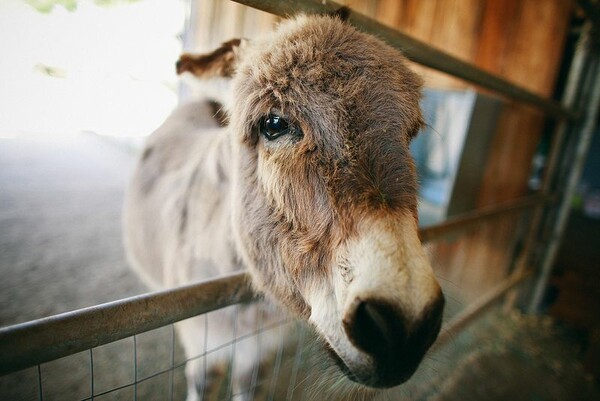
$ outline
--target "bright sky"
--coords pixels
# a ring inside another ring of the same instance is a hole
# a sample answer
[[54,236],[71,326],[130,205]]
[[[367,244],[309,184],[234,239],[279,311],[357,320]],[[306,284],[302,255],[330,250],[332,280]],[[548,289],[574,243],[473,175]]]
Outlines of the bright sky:
[[105,8],[96,6],[90,1],[82,0],[74,13],[57,6],[51,14],[41,14],[20,0],[0,0],[0,137],[16,137],[24,135],[66,135],[88,130],[104,135],[127,136],[147,135],[157,127],[177,104],[177,81],[174,65],[181,51],[181,43],[178,37],[182,35],[185,16],[185,0],[144,0],[136,3]]

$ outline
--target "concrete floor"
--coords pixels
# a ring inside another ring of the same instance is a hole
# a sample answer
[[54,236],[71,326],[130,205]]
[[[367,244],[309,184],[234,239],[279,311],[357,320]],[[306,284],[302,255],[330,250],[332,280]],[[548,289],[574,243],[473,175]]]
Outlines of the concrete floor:
[[145,292],[144,288],[130,272],[123,258],[120,230],[120,212],[124,189],[135,160],[130,155],[116,150],[93,136],[76,136],[54,140],[38,139],[26,139],[0,140],[0,266],[2,273],[0,284],[0,325],[12,324]]
[[[134,162],[133,155],[91,135],[55,139],[0,139],[0,326],[8,325],[145,292],[145,288],[126,266],[121,245],[120,214],[123,192]],[[581,346],[576,334],[546,317],[525,317],[515,313],[508,315],[495,311],[473,325],[448,345],[429,357],[411,381],[382,398],[388,400],[523,400],[536,401],[599,400],[598,384],[581,367]],[[83,353],[41,366],[44,400],[83,399],[89,396],[90,384],[89,353]],[[94,392],[98,392],[131,382],[133,374],[132,339],[94,349]],[[171,349],[171,327],[138,336],[138,374],[142,377],[169,361]],[[37,369],[29,369],[0,379],[0,400],[29,400],[39,399]],[[137,388],[138,400],[168,400],[169,377],[164,375]],[[173,376],[175,401],[184,398],[183,369],[178,369]],[[130,387],[98,399],[132,399],[134,390]],[[322,393],[297,391],[296,394],[314,394],[313,399],[318,400]],[[181,361],[182,353],[176,342],[176,362]]]
[[[120,215],[124,189],[135,161],[133,156],[92,135],[82,135],[53,139],[34,138],[26,139],[0,139],[0,326],[5,326],[147,292],[146,288],[129,269],[124,258],[121,242]],[[83,353],[41,366],[45,400],[81,399],[89,396],[90,384],[89,353]],[[94,350],[94,387],[96,393],[131,382],[133,369],[132,339],[127,339]],[[21,400],[38,399],[37,369],[29,369],[0,379],[0,400]],[[138,361],[144,362],[151,358],[164,362],[170,359],[170,327],[138,336]],[[139,388],[140,399],[151,394],[161,399],[159,388],[165,382]],[[134,389],[128,388],[103,399],[129,399]],[[175,377],[179,399],[183,398],[183,368]],[[177,349],[177,357],[181,359],[181,350]]]

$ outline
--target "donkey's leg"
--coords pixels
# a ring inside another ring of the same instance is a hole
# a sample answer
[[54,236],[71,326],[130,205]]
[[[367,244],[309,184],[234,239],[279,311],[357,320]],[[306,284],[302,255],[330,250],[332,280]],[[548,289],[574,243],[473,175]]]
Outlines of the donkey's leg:
[[253,396],[256,384],[258,381],[258,360],[259,356],[256,347],[251,338],[236,344],[235,354],[231,368],[232,370],[232,384],[233,394],[232,401],[249,401],[256,398]]
[[[255,365],[251,368],[246,367],[246,371],[237,376],[234,384],[235,391],[241,395],[233,400],[238,401],[261,401],[265,400],[269,390],[270,381],[268,380],[271,376],[274,364],[276,353],[270,352],[262,355],[261,359],[256,361]],[[238,365],[238,371],[240,368]]]
[[202,360],[191,360],[186,365],[187,393],[186,401],[213,401],[218,400],[218,396],[227,371],[225,363],[215,363],[205,366]]
[[264,400],[269,391],[270,379],[273,369],[275,359],[280,347],[282,347],[286,336],[287,328],[275,326],[264,331],[264,327],[272,326],[283,317],[279,312],[275,312],[272,308],[263,304],[255,304],[240,311],[238,322],[240,334],[248,334],[255,332],[254,336],[249,336],[236,343],[235,354],[232,360],[233,364],[232,369],[233,387],[234,401]]
[[210,352],[214,345],[210,343],[211,338],[217,338],[219,333],[215,333],[216,327],[209,327],[206,320],[209,316],[205,315],[183,321],[176,324],[177,331],[184,347],[185,353],[188,360],[185,371],[187,383],[187,401],[212,401],[217,399],[223,381],[227,372],[227,362],[229,359],[226,349],[216,352]]

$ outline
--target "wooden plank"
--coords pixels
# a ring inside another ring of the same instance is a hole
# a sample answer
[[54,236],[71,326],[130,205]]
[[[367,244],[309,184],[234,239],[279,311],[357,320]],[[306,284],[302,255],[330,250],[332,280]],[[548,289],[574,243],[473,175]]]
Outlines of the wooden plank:
[[479,39],[478,32],[480,28],[480,23],[483,3],[478,0],[439,0],[433,19],[433,25],[434,29],[431,30],[430,42],[435,46],[451,55],[466,61],[470,61],[474,59],[475,53]]
[[251,39],[267,34],[272,31],[274,26],[280,19],[280,18],[275,15],[258,10],[246,7],[246,15],[244,23],[244,32],[243,37]]
[[544,97],[551,97],[554,91],[554,87],[563,52],[571,15],[574,5],[572,1],[566,0],[544,0],[534,2],[528,1],[522,2],[514,36],[510,40],[509,52],[501,75],[522,86]]
[[[470,63],[474,58],[479,39],[480,20],[484,4],[478,0],[438,0],[433,19],[429,43],[453,56]],[[428,82],[432,87],[457,89],[467,87],[466,83],[447,74],[434,74]]]
[[377,7],[377,0],[346,0],[339,3],[349,6],[353,11],[364,15],[370,18],[375,18]]
[[203,1],[197,2],[196,19],[196,31],[193,35],[193,49],[187,49],[185,50],[196,52],[206,52],[213,49],[211,36],[213,31],[217,4],[216,0],[205,0]]
[[222,43],[234,38],[239,38],[244,36],[243,29],[243,22],[245,17],[246,7],[237,3],[227,1],[223,2],[219,2],[219,12],[217,21],[227,21],[227,23],[219,23],[215,25],[218,27],[213,34],[215,35],[213,43],[214,49]]
[[[553,92],[568,28],[573,2],[560,0],[524,1],[506,0],[502,1],[488,1],[484,12],[481,38],[475,58],[477,65],[493,73],[497,74],[542,96],[550,96]],[[504,108],[491,147],[491,152],[485,170],[477,203],[477,207],[485,207],[521,197],[526,193],[531,167],[531,161],[542,133],[544,116],[537,111],[509,102]],[[510,262],[515,235],[514,228],[495,226],[481,232],[477,239],[464,243],[465,252],[485,266],[484,273],[476,272],[468,287],[477,286],[477,281],[488,283],[505,274]],[[497,249],[503,249],[504,253],[498,253]]]
[[[476,59],[479,65],[505,77],[543,96],[550,96],[553,92],[568,28],[573,2],[562,0],[524,1],[509,0],[500,2],[488,2],[484,17],[484,29]],[[485,171],[478,206],[482,207],[518,197],[525,193],[532,157],[540,137],[543,126],[543,117],[540,113],[515,105],[508,105],[503,112],[496,135],[493,142],[491,155]],[[507,23],[507,27],[497,27],[503,23]]]
[[522,0],[504,0],[502,1],[487,1],[481,17],[481,29],[477,51],[474,58],[474,62],[479,66],[491,72],[502,72],[509,44],[508,38],[513,38],[515,29],[516,22],[514,17]]
[[531,169],[531,161],[541,135],[544,121],[543,115],[525,107],[509,104],[504,106],[495,135],[492,140],[491,151],[483,176],[481,188],[477,202],[477,207],[484,207],[523,196],[527,190],[527,184]]
[[380,0],[377,4],[377,8],[375,14],[375,19],[386,25],[407,32],[407,26],[403,24],[402,17],[406,8],[406,0]]

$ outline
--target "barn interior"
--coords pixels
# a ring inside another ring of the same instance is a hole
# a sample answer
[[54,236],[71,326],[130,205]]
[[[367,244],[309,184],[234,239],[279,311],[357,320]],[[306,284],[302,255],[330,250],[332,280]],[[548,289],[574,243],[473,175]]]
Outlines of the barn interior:
[[[419,216],[421,235],[448,302],[441,336],[413,378],[382,399],[405,400],[598,400],[600,393],[600,132],[594,88],[598,86],[600,6],[596,0],[354,0],[336,2],[350,7],[355,22],[365,17],[502,80],[500,93],[467,73],[458,78],[452,65],[442,70],[405,50],[412,68],[425,79],[422,103],[427,125],[410,146],[420,175]],[[144,140],[177,105],[202,95],[196,89],[178,79],[174,65],[181,52],[206,53],[232,38],[253,38],[267,34],[291,10],[337,7],[330,1],[276,2],[272,1],[186,0],[163,2],[156,0],[10,0],[0,4],[0,42],[7,56],[0,61],[0,268],[0,338],[17,324],[150,292],[127,265],[121,241],[121,210],[125,191]],[[95,399],[185,400],[185,357],[171,324],[57,359],[17,369],[4,361],[0,380],[0,400]],[[354,399],[331,383],[327,389],[311,387],[320,350],[309,328],[302,327],[292,346],[281,351],[281,369],[267,399],[285,400]],[[514,90],[509,84],[548,102],[541,105]],[[230,389],[223,390],[223,400],[232,396]],[[2,352],[13,347],[6,339]]]

